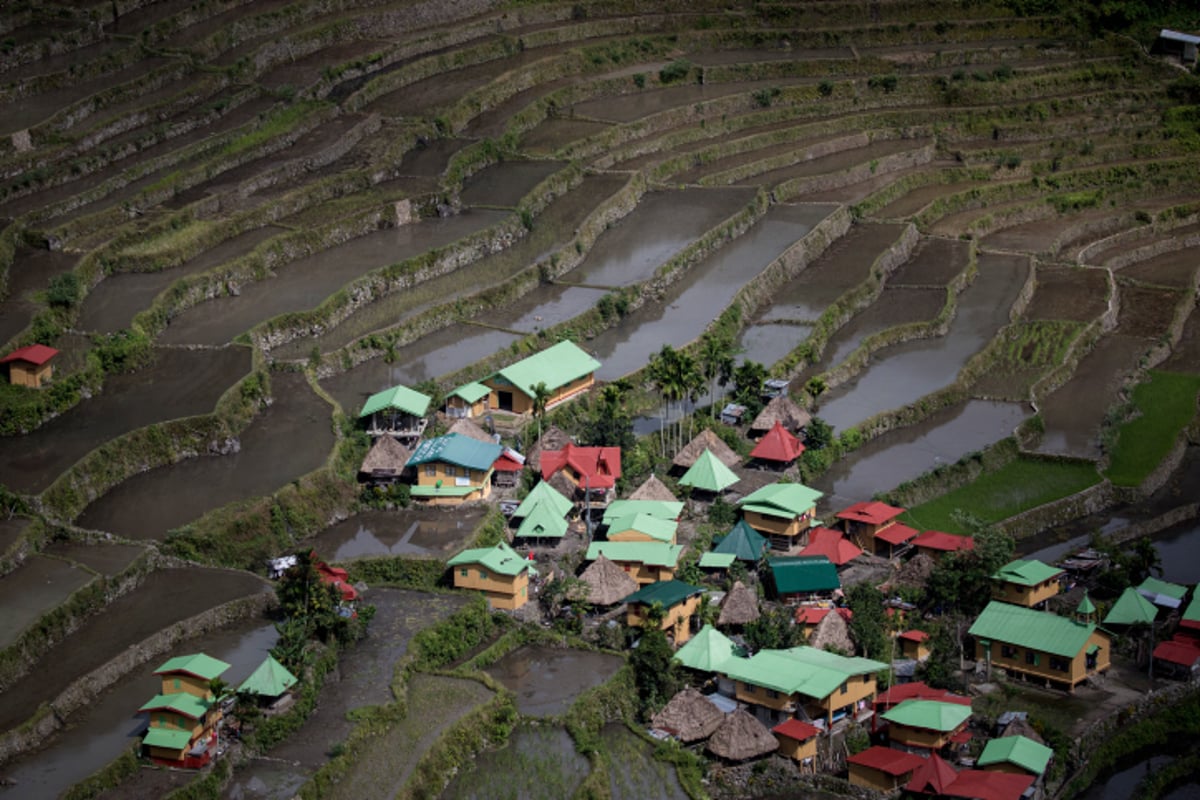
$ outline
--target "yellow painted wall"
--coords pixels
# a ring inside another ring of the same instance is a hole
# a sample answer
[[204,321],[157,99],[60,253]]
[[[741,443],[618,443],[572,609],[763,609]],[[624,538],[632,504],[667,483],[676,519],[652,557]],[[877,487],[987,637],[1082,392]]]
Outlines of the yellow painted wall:
[[748,525],[761,533],[794,537],[799,535],[808,528],[815,508],[808,510],[806,518],[799,518],[785,519],[781,517],[770,516],[747,510],[744,514],[745,521]]
[[888,734],[890,740],[907,746],[927,748],[937,750],[949,743],[949,737],[952,732],[941,732],[907,726],[892,722],[888,724]]
[[188,748],[173,750],[161,747],[148,747],[149,755],[152,759],[183,761]]
[[[1104,672],[1109,668],[1111,661],[1111,639],[1098,628],[1091,636],[1080,652],[1068,661],[1067,671],[1051,669],[1050,664],[1051,656],[1043,651],[1033,651],[1037,657],[1037,664],[1029,664],[1027,658],[1028,648],[1016,647],[1012,656],[1004,656],[1003,649],[1005,643],[993,641],[990,647],[991,662],[994,666],[1013,672],[1069,685],[1073,687],[1087,677],[1086,658],[1086,650],[1094,644],[1100,646],[1095,671]],[[988,658],[988,648],[977,641],[976,648],[976,656],[979,661]]]
[[493,608],[512,609],[519,608],[528,601],[529,570],[522,570],[517,576],[501,575],[490,571],[480,564],[461,564],[453,567],[454,584],[456,588],[482,591]]
[[456,478],[467,477],[472,486],[485,487],[490,481],[491,469],[483,471],[469,469],[441,462],[432,462],[416,466],[416,470],[418,485],[425,486],[436,486],[439,480],[445,485],[455,485]]
[[[499,383],[496,378],[490,378],[482,382],[492,390],[488,397],[489,404],[492,409],[500,409],[499,392],[503,391],[512,392],[512,413],[519,414],[531,414],[533,410],[533,398],[520,389],[512,385]],[[594,374],[589,374],[561,387],[555,388],[547,402],[547,410],[556,406],[589,389],[595,383]]]
[[795,707],[795,696],[747,683],[740,680],[734,680],[736,699],[745,703],[759,705],[776,710],[791,712]]
[[779,743],[779,753],[797,761],[815,757],[817,753],[817,740],[815,736],[802,742],[784,736],[776,735],[776,739]]
[[638,583],[642,585],[674,579],[675,566],[656,566],[643,564],[639,562],[615,561],[616,564]]
[[911,779],[912,773],[910,772],[895,777],[876,769],[856,764],[849,764],[849,780],[852,785],[870,788],[883,792],[889,792],[907,782]]
[[[697,610],[700,602],[700,595],[695,595],[666,610],[661,627],[664,630],[672,631],[677,647],[685,642],[691,637],[690,620]],[[626,624],[631,627],[641,627],[645,621],[645,607],[637,603],[628,605]]]
[[47,363],[40,366],[15,361],[9,363],[10,379],[10,384],[36,388],[40,388],[43,381],[47,380],[53,375],[53,364]]
[[840,687],[826,697],[819,700],[817,704],[824,713],[825,718],[831,721],[833,712],[864,699],[873,701],[877,693],[877,682],[874,675],[863,675],[849,678],[844,687]]
[[1027,607],[1032,607],[1059,594],[1060,585],[1056,579],[1052,579],[1032,587],[1023,586],[1008,582],[997,582],[993,588],[993,597],[1002,601]]
[[927,642],[917,642],[905,639],[899,639],[901,656],[904,658],[919,660],[924,660],[929,656],[931,651]]
[[[611,530],[606,538],[610,541],[641,542],[652,542],[661,541],[639,531],[633,530],[625,530],[614,533]],[[671,537],[670,544],[676,544],[676,536]]]
[[464,417],[473,418],[483,416],[487,410],[487,402],[491,395],[488,395],[472,404],[468,405],[466,401],[459,397],[455,396],[448,398],[447,404],[450,408],[457,409],[467,409]]

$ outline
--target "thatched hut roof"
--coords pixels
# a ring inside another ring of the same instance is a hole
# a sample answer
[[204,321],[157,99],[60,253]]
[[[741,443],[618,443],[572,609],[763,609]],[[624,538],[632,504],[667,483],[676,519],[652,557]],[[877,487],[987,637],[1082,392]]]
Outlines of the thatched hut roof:
[[1017,736],[1022,736],[1040,744],[1045,744],[1045,740],[1041,736],[1028,721],[1027,719],[1018,717],[1008,724],[1001,735],[1002,737]]
[[925,585],[934,568],[935,563],[932,557],[924,553],[919,553],[904,564],[888,583],[892,585],[914,586],[920,587]]
[[590,588],[586,599],[594,605],[606,606],[615,604],[637,591],[639,587],[636,581],[619,566],[601,554],[586,568],[579,578]]
[[473,439],[491,444],[495,444],[495,439],[484,431],[479,425],[469,418],[459,418],[450,426],[447,432],[449,434],[459,434]]
[[707,749],[718,757],[733,761],[741,761],[765,755],[778,749],[778,742],[768,729],[752,715],[739,708],[726,716],[720,726],[707,742]]
[[563,496],[570,500],[574,499],[576,495],[582,492],[567,476],[563,470],[559,470],[550,477],[546,482],[551,487]]
[[413,452],[391,436],[385,435],[377,439],[362,462],[360,473],[377,476],[400,476]]
[[665,502],[676,502],[678,499],[662,481],[652,474],[649,478],[640,485],[628,499],[635,500],[645,500]]
[[852,655],[856,652],[855,643],[851,637],[845,618],[839,613],[827,613],[822,620],[818,623],[810,637],[809,644],[815,648],[828,651],[834,649],[846,655]]
[[740,456],[734,451],[710,429],[704,429],[683,448],[673,459],[673,465],[685,469],[690,468],[703,453],[705,449],[710,450],[716,458],[728,467],[733,467],[741,462]]
[[775,422],[780,422],[784,428],[793,433],[797,432],[808,425],[811,421],[811,415],[792,400],[785,394],[780,394],[769,402],[751,424],[750,429],[751,434],[759,434],[764,433],[774,426]]
[[711,736],[721,724],[725,715],[696,689],[689,686],[676,694],[661,711],[653,716],[652,725],[656,728],[673,733],[681,740],[686,743],[697,741]]
[[760,615],[758,598],[756,592],[738,580],[723,600],[718,621],[718,625],[744,625],[759,619]]
[[540,460],[541,453],[546,450],[556,451],[564,449],[571,441],[571,437],[560,428],[554,425],[550,425],[544,429],[541,436],[529,449],[526,455],[526,466],[537,472],[541,471]]

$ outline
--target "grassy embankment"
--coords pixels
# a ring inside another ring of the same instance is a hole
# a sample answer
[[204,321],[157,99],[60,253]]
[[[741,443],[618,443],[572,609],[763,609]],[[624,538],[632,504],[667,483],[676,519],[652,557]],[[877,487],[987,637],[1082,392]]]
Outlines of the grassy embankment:
[[1117,430],[1109,466],[1104,475],[1116,486],[1137,486],[1158,466],[1174,446],[1179,433],[1196,415],[1197,394],[1200,390],[1200,376],[1154,370],[1149,373],[1149,379],[1136,387],[1132,394],[1131,403],[1138,415],[1119,426]]

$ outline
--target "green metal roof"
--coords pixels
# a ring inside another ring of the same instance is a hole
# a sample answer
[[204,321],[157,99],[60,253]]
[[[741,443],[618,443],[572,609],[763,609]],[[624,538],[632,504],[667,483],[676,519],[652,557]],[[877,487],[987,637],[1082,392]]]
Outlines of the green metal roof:
[[150,727],[143,739],[143,745],[173,750],[181,750],[189,746],[192,737],[188,731],[174,729]]
[[814,648],[803,646],[784,650],[762,650],[749,659],[732,659],[726,662],[720,671],[732,678],[751,684],[775,690],[789,695],[798,693],[816,699],[825,698],[853,676],[876,673],[887,669],[887,664],[863,658],[848,658]]
[[297,678],[272,656],[268,655],[266,659],[239,685],[236,691],[268,697],[278,697],[298,682]]
[[701,555],[698,563],[701,568],[722,569],[730,567],[736,558],[734,554],[730,553],[724,553],[708,552]]
[[790,518],[797,517],[813,508],[824,493],[797,483],[777,483],[762,487],[741,500],[739,504],[745,509],[771,516]]
[[1020,735],[1015,735],[989,740],[977,760],[977,765],[981,767],[999,763],[1010,763],[1036,775],[1044,773],[1054,750],[1042,744]]
[[484,472],[490,469],[504,449],[498,444],[484,442],[458,434],[447,435],[422,441],[407,462],[408,466],[418,466],[426,463],[439,462],[465,467],[474,470]]
[[190,674],[205,680],[211,680],[218,677],[230,668],[230,664],[202,653],[171,658],[155,670],[155,674],[161,675],[166,673],[179,672]]
[[1096,608],[1094,604],[1090,599],[1086,590],[1085,590],[1084,595],[1077,607],[1075,612],[1082,614],[1091,614],[1096,612]]
[[493,377],[500,377],[529,396],[534,396],[534,386],[543,381],[549,389],[553,390],[566,385],[595,371],[602,364],[569,340],[560,343],[500,370]]
[[679,480],[679,484],[710,492],[719,492],[738,482],[740,478],[728,467],[717,458],[707,447],[695,462]]
[[777,592],[781,595],[797,593],[835,590],[841,587],[836,567],[826,556],[787,556],[768,559],[768,564],[772,572]]
[[703,627],[700,632],[681,647],[675,654],[673,658],[684,666],[696,670],[708,672],[722,671],[722,668],[729,659],[739,657],[741,652],[734,642],[718,630],[714,625],[708,624]]
[[377,393],[369,397],[360,413],[360,417],[365,417],[382,410],[389,409],[395,409],[419,417],[424,416],[428,410],[431,401],[430,397],[404,386],[396,386]]
[[1193,598],[1193,599],[1184,612],[1181,619],[1192,622],[1200,622],[1200,591]]
[[458,397],[462,399],[466,402],[472,404],[486,397],[491,391],[488,387],[478,382],[470,382],[454,389],[448,396]]
[[753,528],[743,519],[738,521],[730,533],[723,537],[713,549],[713,553],[733,553],[737,559],[744,561],[757,562],[762,556],[768,545],[766,538]]
[[696,586],[677,580],[669,580],[648,584],[624,599],[624,603],[651,605],[657,602],[665,608],[669,608],[682,602],[691,597],[705,592],[704,588]]
[[626,531],[635,531],[650,537],[655,540],[669,543],[673,542],[677,529],[677,523],[673,520],[662,519],[645,514],[634,514],[608,520],[608,534],[611,535]]
[[1017,559],[1001,567],[992,577],[995,579],[1023,586],[1035,586],[1051,579],[1061,574],[1063,570],[1046,564],[1036,559],[1025,560]]
[[1075,657],[1083,648],[1096,627],[1094,623],[1082,623],[1053,614],[998,601],[991,601],[969,629],[969,633],[978,639],[1002,642],[1069,658]]
[[478,548],[465,550],[449,560],[447,566],[456,566],[464,564],[478,564],[486,567],[489,571],[505,575],[517,575],[525,569],[530,569],[531,573],[536,574],[531,562],[523,558],[505,543],[502,542],[490,548]]
[[882,715],[883,719],[893,723],[918,728],[946,732],[955,730],[971,716],[972,710],[970,706],[932,700],[910,699],[900,703]]
[[460,486],[443,483],[439,485],[411,485],[410,494],[415,497],[463,497],[480,490],[480,486]]
[[516,532],[516,537],[535,538],[549,538],[562,539],[568,529],[567,520],[552,507],[552,501],[544,500],[537,503],[524,517]]
[[187,692],[177,692],[165,695],[157,695],[138,709],[142,712],[149,711],[168,710],[193,719],[202,719],[205,714],[211,706],[212,702]]
[[603,513],[606,524],[609,520],[635,514],[645,514],[665,520],[677,520],[683,512],[684,503],[652,500],[640,500],[620,499],[610,503]]
[[586,561],[595,560],[601,553],[610,560],[620,562],[636,562],[654,566],[676,566],[683,549],[683,545],[672,545],[660,542],[593,542],[587,550]]
[[1137,588],[1137,589],[1146,591],[1161,595],[1165,595],[1181,602],[1189,589],[1185,586],[1168,582],[1152,576],[1148,576]]
[[545,481],[539,481],[521,503],[512,516],[517,519],[527,516],[535,506],[541,503],[546,503],[559,515],[565,517],[573,509],[573,503]]
[[1144,597],[1134,587],[1127,587],[1105,617],[1103,621],[1105,625],[1129,625],[1137,623],[1152,623],[1158,613],[1155,605]]

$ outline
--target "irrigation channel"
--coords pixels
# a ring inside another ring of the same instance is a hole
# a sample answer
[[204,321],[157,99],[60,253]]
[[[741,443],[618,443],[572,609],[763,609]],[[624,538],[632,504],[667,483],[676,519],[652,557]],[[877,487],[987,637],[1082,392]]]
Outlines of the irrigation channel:
[[[1200,325],[1192,297],[1200,277],[1200,169],[1166,109],[1178,72],[1124,37],[1077,40],[1060,18],[1018,16],[1007,3],[760,4],[696,0],[682,14],[597,3],[355,2],[133,0],[118,3],[26,4],[0,21],[0,356],[36,342],[59,350],[43,388],[0,386],[0,666],[0,733],[12,741],[52,702],[57,719],[0,768],[9,797],[55,797],[127,747],[152,665],[200,648],[234,663],[233,680],[271,644],[275,632],[254,613],[221,610],[264,605],[265,526],[337,562],[376,556],[447,557],[469,543],[484,510],[375,512],[359,507],[346,434],[367,395],[398,383],[436,382],[441,393],[564,337],[598,356],[602,383],[640,373],[664,344],[686,349],[734,303],[738,354],[790,379],[794,399],[812,377],[829,379],[812,410],[842,432],[862,427],[868,439],[815,480],[825,514],[1000,442],[1036,412],[1044,429],[1037,452],[1102,463],[1105,421],[1149,367],[1200,375]],[[226,797],[291,796],[348,733],[347,711],[379,703],[412,634],[451,611],[458,599],[372,587],[369,599],[382,609],[303,730],[234,778]],[[521,790],[563,795],[585,778],[564,729],[523,723],[508,746],[455,777],[445,796],[492,796],[517,761],[541,779]],[[1200,493],[1193,453],[1165,487],[1144,500],[1038,534],[1021,546],[1048,556],[1098,530],[1150,518]],[[580,691],[567,679],[614,665],[533,650],[495,665],[497,679],[551,709]],[[389,735],[427,742],[491,694],[477,682],[419,674],[421,706]],[[636,735],[616,725],[602,735],[630,769],[610,772],[612,796],[682,797],[677,779]],[[359,796],[393,796],[415,768],[415,755],[388,774],[355,771],[342,788]],[[1172,568],[1191,563],[1197,526],[1189,521],[1155,539]],[[156,796],[186,781],[143,773],[111,796]],[[637,434],[657,433],[662,413],[651,405],[634,420]],[[93,701],[80,704],[71,686],[102,673]],[[539,697],[550,678],[571,690],[561,698]],[[370,744],[391,759],[400,748],[386,737]]]

